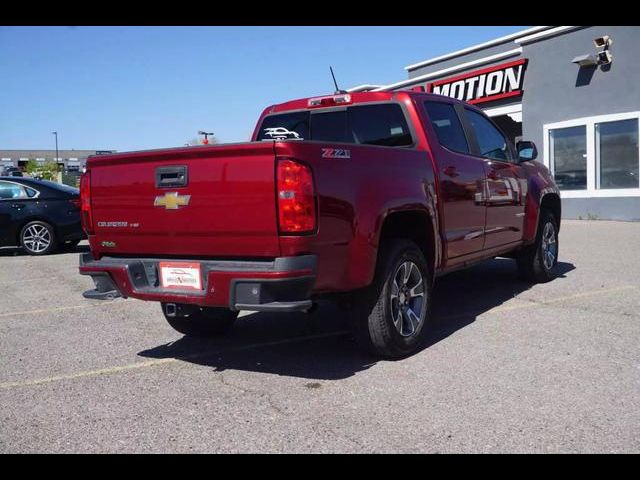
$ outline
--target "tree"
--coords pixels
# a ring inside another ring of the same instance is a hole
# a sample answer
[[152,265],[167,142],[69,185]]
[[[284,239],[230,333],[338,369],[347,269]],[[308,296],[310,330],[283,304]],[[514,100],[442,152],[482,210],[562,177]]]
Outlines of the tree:
[[41,178],[46,180],[57,181],[58,171],[59,173],[59,167],[56,162],[52,161],[48,161],[40,165],[35,159],[29,159],[25,168],[27,174],[35,178]]

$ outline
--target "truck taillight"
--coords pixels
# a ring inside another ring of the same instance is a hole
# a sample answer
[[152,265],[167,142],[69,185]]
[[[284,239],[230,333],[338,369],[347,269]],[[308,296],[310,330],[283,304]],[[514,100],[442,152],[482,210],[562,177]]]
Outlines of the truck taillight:
[[316,228],[316,218],[315,195],[312,172],[308,166],[289,159],[279,159],[277,166],[277,194],[279,229],[281,233],[299,234],[313,232]]
[[94,233],[93,228],[93,222],[91,208],[91,196],[90,173],[88,170],[86,173],[82,174],[80,182],[80,196],[81,218],[82,227],[88,235],[92,235]]
[[320,97],[312,98],[308,100],[308,108],[317,107],[325,107],[343,105],[352,103],[351,95],[346,94],[344,95],[336,95],[324,97]]

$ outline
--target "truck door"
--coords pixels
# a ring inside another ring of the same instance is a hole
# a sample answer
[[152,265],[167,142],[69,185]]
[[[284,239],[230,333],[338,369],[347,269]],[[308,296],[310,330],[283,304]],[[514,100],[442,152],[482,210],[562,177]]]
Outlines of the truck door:
[[473,110],[465,108],[465,116],[475,144],[473,148],[483,160],[485,172],[487,178],[483,194],[486,207],[486,221],[484,249],[508,244],[522,240],[527,192],[527,182],[524,170],[518,163],[511,147],[505,136],[488,118]]
[[461,109],[446,101],[428,99],[423,104],[427,119],[424,123],[428,136],[435,140],[430,142],[435,161],[443,215],[441,225],[446,245],[447,265],[454,265],[463,259],[456,260],[456,258],[482,250],[484,242],[485,212],[486,207],[481,200],[485,181],[484,161],[471,153],[471,146],[460,119]]

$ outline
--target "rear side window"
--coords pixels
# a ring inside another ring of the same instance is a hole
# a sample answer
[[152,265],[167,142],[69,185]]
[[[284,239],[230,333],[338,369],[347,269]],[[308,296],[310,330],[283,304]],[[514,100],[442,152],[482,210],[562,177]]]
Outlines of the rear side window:
[[297,139],[301,140],[310,139],[309,116],[309,112],[305,111],[300,112],[284,113],[265,117],[258,133],[257,140],[270,140]]
[[456,152],[465,153],[469,153],[469,149],[462,125],[452,104],[428,101],[424,103],[431,124],[436,133],[439,143],[448,149]]
[[16,184],[7,182],[0,182],[0,200],[12,199],[27,198],[27,194],[21,185]]
[[353,137],[352,141],[359,144],[387,146],[406,146],[411,145],[413,141],[406,121],[400,105],[390,103],[384,104],[357,106],[349,109],[350,120]]
[[506,139],[502,133],[488,120],[483,116],[472,110],[465,109],[467,117],[476,136],[481,155],[496,160],[509,161],[514,160]]

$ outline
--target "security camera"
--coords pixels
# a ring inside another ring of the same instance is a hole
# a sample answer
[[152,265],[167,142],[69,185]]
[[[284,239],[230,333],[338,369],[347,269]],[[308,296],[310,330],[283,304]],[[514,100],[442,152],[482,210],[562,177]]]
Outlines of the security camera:
[[575,57],[572,61],[572,63],[576,63],[577,64],[581,67],[586,67],[593,66],[597,65],[599,59],[595,56],[597,55],[589,54],[585,54],[587,55],[583,55]]
[[604,50],[605,51],[602,51],[597,54],[598,60],[598,64],[601,65],[607,65],[611,63],[613,58],[612,54],[608,51]]
[[603,35],[605,36],[598,37],[594,39],[594,45],[598,48],[608,47],[612,44],[613,40],[607,35]]

